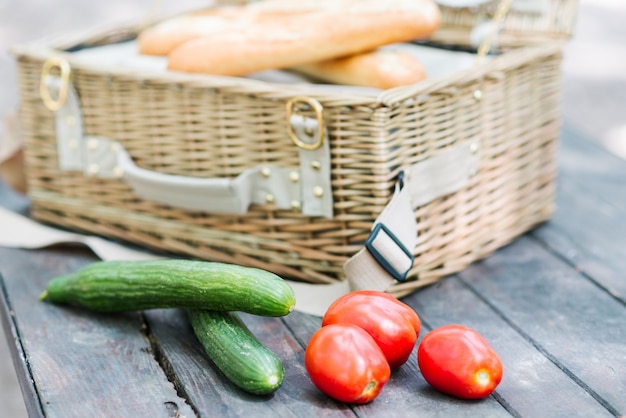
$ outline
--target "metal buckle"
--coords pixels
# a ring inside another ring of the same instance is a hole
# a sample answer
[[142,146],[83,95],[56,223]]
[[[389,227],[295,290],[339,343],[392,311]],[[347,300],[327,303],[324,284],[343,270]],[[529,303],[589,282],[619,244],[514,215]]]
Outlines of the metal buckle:
[[[52,111],[57,111],[63,106],[67,99],[71,69],[69,62],[65,59],[60,57],[51,57],[44,63],[40,79],[40,94],[45,106]],[[58,67],[60,71],[61,84],[59,88],[58,96],[56,100],[52,98],[50,91],[46,83],[46,79],[50,74],[51,68]]]
[[[366,248],[383,269],[387,271],[393,278],[399,281],[405,281],[408,274],[414,262],[414,258],[412,252],[408,250],[396,236],[382,223],[376,223],[365,244]],[[406,256],[410,263],[409,267],[404,271],[398,271],[385,257],[376,247],[375,242],[380,232],[382,230]]]
[[[294,143],[296,145],[302,149],[307,150],[315,150],[319,148],[323,145],[325,139],[323,111],[323,107],[317,100],[306,97],[294,97],[287,102],[286,107],[288,131],[288,135]],[[301,140],[297,135],[291,123],[291,118],[294,112],[294,108],[297,103],[304,103],[309,105],[314,110],[317,121],[317,141],[313,143],[308,143]]]

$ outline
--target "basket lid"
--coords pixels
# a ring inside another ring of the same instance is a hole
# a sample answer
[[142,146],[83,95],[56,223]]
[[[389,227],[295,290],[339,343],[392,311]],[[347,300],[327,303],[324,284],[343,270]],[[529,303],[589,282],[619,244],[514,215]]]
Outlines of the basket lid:
[[[494,42],[499,47],[516,47],[529,45],[550,40],[566,40],[572,36],[578,9],[578,0],[511,0],[508,12],[501,25],[498,35]],[[436,43],[477,48],[492,24],[500,0],[434,0],[439,4],[442,16],[441,27],[432,37],[432,41]]]

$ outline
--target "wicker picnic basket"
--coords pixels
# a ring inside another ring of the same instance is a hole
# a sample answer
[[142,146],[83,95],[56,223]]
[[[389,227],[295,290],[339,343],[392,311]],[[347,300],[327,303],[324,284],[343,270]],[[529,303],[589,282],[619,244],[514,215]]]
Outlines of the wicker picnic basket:
[[[19,66],[21,99],[20,118],[25,151],[32,217],[45,222],[187,256],[264,268],[291,279],[317,283],[331,283],[347,279],[343,264],[362,250],[378,219],[409,174],[415,188],[412,210],[416,230],[409,253],[413,257],[408,273],[394,279],[387,291],[400,296],[458,271],[509,242],[550,217],[554,210],[557,144],[560,128],[561,60],[564,40],[571,34],[577,2],[573,0],[551,0],[548,15],[523,17],[512,8],[507,15],[496,55],[461,71],[411,86],[382,91],[327,89],[305,84],[289,85],[251,79],[136,70],[74,58],[75,51],[133,39],[140,27],[122,27],[87,36],[24,45],[14,49]],[[289,196],[278,198],[268,189],[258,190],[244,213],[227,214],[178,203],[187,199],[177,195],[176,181],[166,192],[153,192],[154,199],[137,194],[117,165],[106,176],[89,153],[100,148],[113,139],[112,149],[123,147],[137,169],[179,178],[232,180],[244,172],[255,171],[254,185],[277,172]],[[491,1],[480,14],[476,8],[459,10],[442,6],[443,26],[433,40],[441,44],[466,47],[471,44],[469,32],[481,20],[493,18],[494,7]],[[72,83],[78,103],[80,121],[47,109],[41,98],[42,70],[55,79]],[[298,145],[299,135],[309,136],[327,146],[314,150]],[[60,146],[60,130],[82,134],[64,141],[65,152]],[[85,162],[76,167],[66,161],[74,150]],[[290,125],[294,115],[299,115],[303,126]]]

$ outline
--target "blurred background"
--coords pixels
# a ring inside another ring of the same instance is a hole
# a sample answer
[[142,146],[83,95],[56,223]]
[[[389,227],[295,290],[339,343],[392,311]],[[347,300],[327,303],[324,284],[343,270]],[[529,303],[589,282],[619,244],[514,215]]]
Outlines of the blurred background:
[[602,143],[608,150],[626,159],[626,24],[626,0],[581,0],[576,31],[571,41],[566,48],[563,66],[563,114],[564,122],[589,137]]
[[[615,154],[626,159],[626,24],[626,0],[581,0],[575,34],[566,47],[563,65],[563,120],[569,127],[598,142]],[[126,1],[120,0],[94,1],[66,0],[0,0],[0,118],[16,109],[19,102],[15,61],[7,50],[13,45],[59,34],[89,29],[95,25],[123,23],[128,20],[147,19],[160,13],[168,13],[202,7],[213,3],[207,0],[184,0],[168,1],[140,0]],[[14,418],[26,417],[26,412],[10,355],[6,338],[0,328],[0,403],[3,416]],[[0,142],[5,133],[0,122]]]

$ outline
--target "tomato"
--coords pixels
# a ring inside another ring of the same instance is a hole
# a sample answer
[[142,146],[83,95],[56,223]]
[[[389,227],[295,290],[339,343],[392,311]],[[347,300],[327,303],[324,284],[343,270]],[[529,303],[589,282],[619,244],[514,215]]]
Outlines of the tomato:
[[370,402],[376,398],[390,377],[390,368],[382,352],[371,336],[362,329],[353,324],[333,324],[319,329],[314,333],[307,346],[305,353],[305,366],[314,385],[324,393],[340,401],[360,404]]
[[440,391],[464,399],[477,399],[489,396],[500,382],[502,378],[503,370],[501,361],[496,353],[484,338],[473,329],[460,325],[453,324],[438,328],[426,334],[418,346],[418,364],[422,374],[429,384]]
[[327,310],[322,320],[322,326],[339,323],[350,323],[361,327],[372,336],[383,352],[392,369],[399,367],[407,361],[416,343],[420,330],[420,320],[416,312],[410,307],[389,294],[379,291],[364,290],[351,292],[336,299]]

